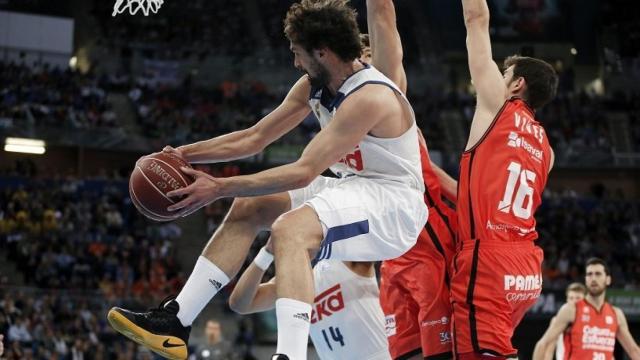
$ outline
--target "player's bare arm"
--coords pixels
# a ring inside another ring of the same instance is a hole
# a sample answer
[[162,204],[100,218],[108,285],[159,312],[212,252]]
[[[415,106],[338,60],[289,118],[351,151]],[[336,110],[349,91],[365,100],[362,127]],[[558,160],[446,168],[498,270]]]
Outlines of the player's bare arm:
[[396,84],[402,92],[406,93],[407,89],[407,81],[405,71],[402,63],[403,57],[403,52],[401,40],[396,24],[396,14],[393,2],[392,0],[367,0],[367,15],[369,38],[372,54],[372,65],[375,67]]
[[629,330],[628,324],[625,316],[621,309],[614,307],[618,322],[618,329],[616,337],[627,354],[632,360],[640,360],[640,348],[636,342],[633,338]]
[[[555,343],[552,344],[546,347],[546,351],[543,356],[543,359],[546,360],[554,360],[555,356],[555,352],[557,344]],[[553,321],[555,317],[550,320]]]
[[260,283],[265,271],[259,268],[256,264],[252,262],[241,276],[232,293],[229,299],[229,307],[238,314],[248,314],[270,310],[275,307],[276,295],[276,282],[275,277],[264,283]]
[[398,137],[412,125],[402,124],[396,119],[403,116],[403,108],[399,100],[391,89],[380,85],[367,85],[346,99],[328,126],[321,130],[315,138],[307,145],[300,158],[296,162],[266,170],[255,174],[225,178],[215,178],[202,172],[186,168],[181,169],[187,174],[197,179],[190,186],[167,193],[169,197],[189,195],[185,199],[169,207],[170,212],[180,210],[186,215],[222,197],[239,197],[266,195],[304,187],[325,170],[354,149],[367,133],[380,137]]
[[249,157],[262,151],[265,147],[293,129],[309,114],[308,96],[310,92],[310,85],[306,74],[295,83],[281,104],[252,127],[227,134],[174,149],[167,147],[165,151],[176,151],[188,161],[192,163],[206,163],[227,161]]
[[457,198],[457,181],[453,178],[435,163],[431,162],[431,166],[438,179],[438,181],[441,187],[441,191],[448,200],[456,204]]
[[533,360],[543,360],[548,348],[554,345],[559,335],[561,335],[566,328],[574,321],[576,310],[575,304],[568,303],[563,305],[556,316],[552,320],[548,328],[543,336],[536,344],[533,355]]
[[472,124],[467,149],[470,148],[478,142],[488,128],[506,99],[507,89],[502,75],[498,66],[493,59],[489,31],[489,23],[490,15],[486,0],[462,0],[465,25],[467,30],[467,44],[469,68],[473,84],[477,93],[477,105]]

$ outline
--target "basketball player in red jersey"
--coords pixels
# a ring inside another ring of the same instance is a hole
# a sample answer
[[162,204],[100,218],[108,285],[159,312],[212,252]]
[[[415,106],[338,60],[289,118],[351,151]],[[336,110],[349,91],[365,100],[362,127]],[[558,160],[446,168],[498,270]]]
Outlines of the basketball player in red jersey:
[[632,360],[640,360],[640,349],[630,333],[624,313],[618,308],[605,301],[606,288],[611,284],[611,277],[606,263],[602,259],[593,258],[587,261],[585,281],[588,289],[586,298],[575,303],[569,302],[562,307],[552,321],[546,332],[536,345],[533,357],[534,360],[542,360],[547,348],[551,347],[558,336],[567,329],[564,336],[564,356],[562,360],[613,360],[616,338]]
[[[422,171],[425,184],[425,200],[429,208],[429,220],[419,236],[416,245],[408,252],[396,259],[384,261],[381,266],[380,301],[385,317],[387,338],[391,357],[395,359],[452,359],[451,320],[451,308],[449,286],[450,275],[449,270],[455,250],[454,244],[456,219],[455,213],[442,199],[442,193],[455,202],[456,182],[430,161],[426,143],[421,136],[421,155]],[[396,16],[393,0],[367,0],[367,18],[373,64],[399,86],[406,93],[407,83],[406,75],[402,64],[403,52],[400,36],[396,27]]]
[[553,68],[544,61],[528,57],[512,56],[506,60],[503,75],[493,60],[489,32],[489,12],[486,0],[462,0],[467,36],[468,61],[471,75],[477,94],[477,104],[466,149],[461,158],[457,208],[459,250],[454,260],[451,287],[453,314],[454,349],[458,359],[497,359],[518,358],[511,341],[514,330],[526,312],[539,296],[542,282],[541,265],[543,258],[542,250],[533,243],[537,238],[534,214],[541,201],[541,195],[553,164],[553,154],[543,127],[535,118],[535,109],[544,105],[554,97],[559,79]]

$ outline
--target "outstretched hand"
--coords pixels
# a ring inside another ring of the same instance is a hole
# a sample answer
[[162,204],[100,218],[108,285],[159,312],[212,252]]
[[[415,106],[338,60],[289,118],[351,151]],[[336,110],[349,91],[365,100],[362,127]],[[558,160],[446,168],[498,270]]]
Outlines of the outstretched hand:
[[214,177],[201,171],[186,167],[182,167],[181,171],[187,175],[195,179],[193,183],[186,187],[169,192],[165,195],[169,197],[175,197],[179,198],[185,196],[187,197],[177,203],[172,205],[167,208],[168,211],[179,211],[182,217],[189,215],[203,207],[222,197],[221,190],[222,180]]

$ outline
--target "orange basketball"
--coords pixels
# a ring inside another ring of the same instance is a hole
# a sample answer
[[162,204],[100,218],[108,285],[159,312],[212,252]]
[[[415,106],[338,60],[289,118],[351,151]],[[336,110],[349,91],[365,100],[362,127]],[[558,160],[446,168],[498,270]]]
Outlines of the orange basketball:
[[179,216],[174,212],[167,211],[167,207],[182,200],[177,198],[169,198],[165,193],[185,187],[192,183],[193,179],[180,171],[180,167],[191,167],[185,160],[175,155],[163,152],[159,152],[141,158],[137,163],[130,177],[129,188],[130,196],[134,205],[142,214],[151,219],[157,221],[168,221],[175,220]]

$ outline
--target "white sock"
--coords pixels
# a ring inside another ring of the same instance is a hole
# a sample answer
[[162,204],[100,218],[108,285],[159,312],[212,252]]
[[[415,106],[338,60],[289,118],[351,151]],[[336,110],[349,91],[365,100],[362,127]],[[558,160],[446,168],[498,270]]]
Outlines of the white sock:
[[276,307],[278,337],[276,353],[286,355],[292,360],[305,360],[307,357],[307,349],[310,323],[310,319],[312,308],[310,304],[296,300],[287,298],[280,298],[276,300],[275,309]]
[[190,326],[198,315],[221,288],[223,288],[230,280],[227,275],[214,264],[205,257],[200,256],[197,261],[192,272],[183,288],[176,298],[180,307],[177,316],[183,326]]

